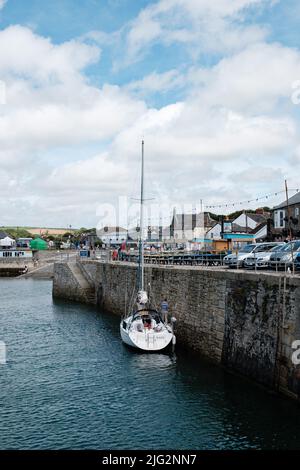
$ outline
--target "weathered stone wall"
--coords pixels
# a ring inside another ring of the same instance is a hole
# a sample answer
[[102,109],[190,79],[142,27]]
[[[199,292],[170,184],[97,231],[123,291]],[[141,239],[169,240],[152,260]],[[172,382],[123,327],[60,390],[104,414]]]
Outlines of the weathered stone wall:
[[88,285],[84,285],[80,282],[80,278],[77,278],[72,269],[70,269],[70,263],[65,263],[61,262],[59,263],[55,263],[54,267],[53,290],[53,297],[60,298],[79,302],[88,303],[95,303],[95,297],[91,291]]
[[[165,296],[169,300],[170,311],[177,319],[176,334],[178,342],[191,348],[214,362],[222,365],[228,369],[246,376],[272,389],[280,391],[295,398],[300,398],[300,369],[292,364],[292,344],[294,340],[300,340],[300,278],[274,274],[234,271],[213,268],[147,266],[145,270],[145,284],[149,291],[153,303],[158,305]],[[136,282],[136,266],[129,264],[116,262],[106,264],[95,261],[82,261],[82,266],[90,280],[94,279],[96,302],[102,309],[122,316],[133,302],[133,294]],[[65,265],[61,263],[55,267],[54,293],[59,292],[60,297],[79,299],[72,280],[68,281],[69,274]]]

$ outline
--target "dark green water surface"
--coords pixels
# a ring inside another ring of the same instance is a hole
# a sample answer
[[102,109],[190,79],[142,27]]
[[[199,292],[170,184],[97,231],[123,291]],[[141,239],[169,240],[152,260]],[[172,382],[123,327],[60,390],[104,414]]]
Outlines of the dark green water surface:
[[49,281],[0,279],[0,339],[7,344],[7,365],[0,365],[0,449],[243,449],[300,448],[300,407],[295,403],[273,395],[194,356],[178,350],[174,356],[166,354],[141,354],[128,349],[120,340],[118,318],[97,311],[92,307],[71,303],[53,302],[51,293],[52,285]]

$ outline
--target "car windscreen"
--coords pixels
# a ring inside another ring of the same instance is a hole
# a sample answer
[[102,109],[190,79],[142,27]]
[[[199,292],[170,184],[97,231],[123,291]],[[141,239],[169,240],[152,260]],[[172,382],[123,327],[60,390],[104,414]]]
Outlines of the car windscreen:
[[251,253],[255,247],[255,245],[247,245],[245,246],[239,250],[239,253]]
[[286,247],[286,245],[277,245],[273,247],[270,251],[275,252],[279,251],[283,251]]
[[254,251],[255,253],[262,252],[268,252],[272,250],[274,246],[275,245],[265,244],[267,245],[263,244],[265,245],[260,245],[256,247]]
[[299,249],[300,247],[300,241],[295,241],[291,243],[289,243],[286,245],[284,247],[282,251],[286,252],[289,251],[293,251],[291,250],[295,251]]

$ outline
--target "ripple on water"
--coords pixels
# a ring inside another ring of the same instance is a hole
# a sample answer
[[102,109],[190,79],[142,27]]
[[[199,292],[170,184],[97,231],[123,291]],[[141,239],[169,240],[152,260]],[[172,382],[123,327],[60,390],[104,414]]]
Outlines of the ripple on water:
[[0,368],[0,449],[90,449],[193,449],[300,448],[300,410],[295,404],[272,396],[250,384],[232,376],[217,368],[181,351],[177,351],[176,355],[160,354],[142,354],[128,349],[120,342],[118,318],[97,312],[93,308],[77,304],[52,301],[50,282],[27,280],[0,280],[0,339],[6,342],[8,350],[8,364]]

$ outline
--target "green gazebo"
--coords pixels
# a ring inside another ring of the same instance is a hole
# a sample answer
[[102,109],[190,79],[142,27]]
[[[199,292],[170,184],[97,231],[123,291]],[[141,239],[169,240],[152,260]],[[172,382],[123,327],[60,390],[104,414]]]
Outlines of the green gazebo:
[[47,250],[48,248],[48,246],[46,242],[40,238],[36,238],[30,242],[30,248],[33,250]]

